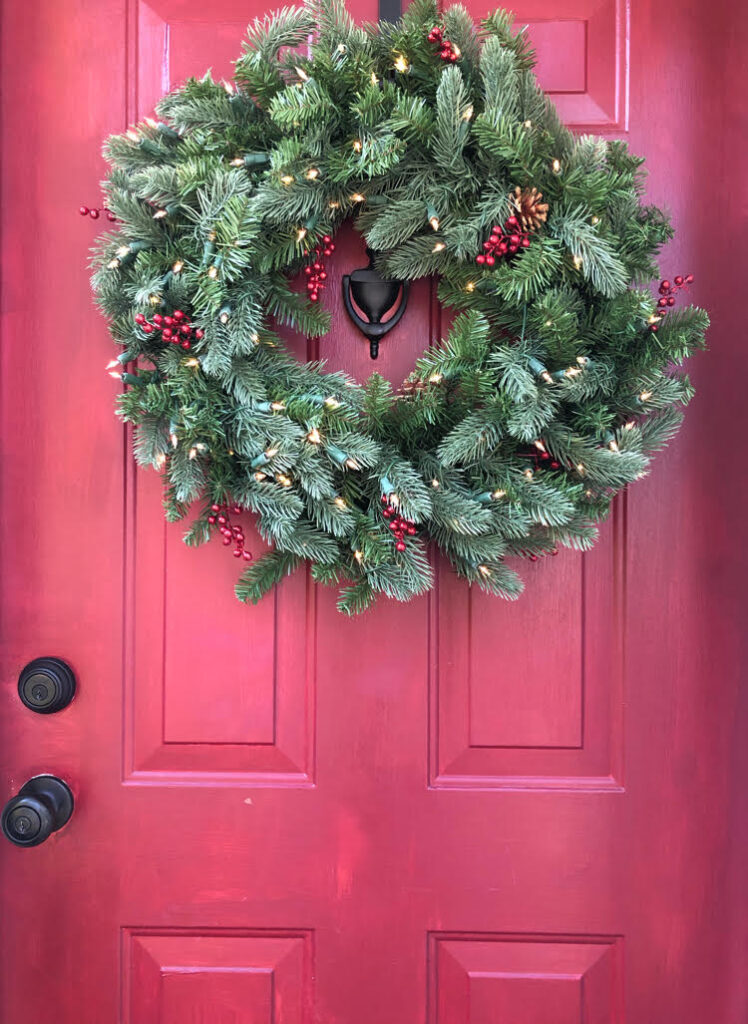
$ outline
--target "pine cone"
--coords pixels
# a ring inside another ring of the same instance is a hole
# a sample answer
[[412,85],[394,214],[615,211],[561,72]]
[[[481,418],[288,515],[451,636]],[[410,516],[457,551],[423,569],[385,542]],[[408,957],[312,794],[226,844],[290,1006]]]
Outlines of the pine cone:
[[399,390],[404,396],[409,396],[422,391],[425,389],[425,382],[418,379],[409,378],[404,381]]
[[530,189],[523,189],[518,185],[510,196],[510,203],[524,230],[532,232],[538,229],[547,218],[548,204],[542,202],[543,194],[534,187]]

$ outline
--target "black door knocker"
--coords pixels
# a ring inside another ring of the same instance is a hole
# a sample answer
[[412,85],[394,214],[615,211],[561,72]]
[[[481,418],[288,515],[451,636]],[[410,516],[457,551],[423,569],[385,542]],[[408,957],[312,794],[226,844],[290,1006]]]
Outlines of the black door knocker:
[[[406,309],[409,290],[409,282],[384,279],[376,270],[373,263],[374,253],[367,248],[369,267],[356,269],[349,275],[344,275],[342,279],[343,300],[349,316],[359,329],[370,340],[370,355],[372,359],[377,359],[380,339],[399,322]],[[399,306],[393,315],[385,323],[382,319],[394,306],[401,288],[402,292]],[[368,319],[364,321],[354,309],[353,301]]]

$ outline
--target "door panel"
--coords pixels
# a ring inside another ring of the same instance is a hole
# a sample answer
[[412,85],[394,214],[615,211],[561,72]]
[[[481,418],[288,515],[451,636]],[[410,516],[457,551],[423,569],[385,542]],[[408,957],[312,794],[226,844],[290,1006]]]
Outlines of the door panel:
[[[102,369],[111,348],[82,271],[96,227],[73,212],[98,196],[100,138],[150,113],[158,96],[190,74],[229,75],[248,20],[266,10],[259,1],[32,0],[2,10],[3,123],[2,515],[4,644],[0,668],[2,800],[36,772],[54,772],[71,783],[77,804],[71,823],[33,851],[1,845],[0,1019],[6,1024],[425,1024],[743,1024],[748,1004],[742,971],[744,886],[737,836],[745,836],[737,688],[746,592],[737,552],[745,490],[732,443],[746,425],[741,380],[745,363],[734,298],[746,248],[735,217],[724,215],[713,245],[716,197],[733,194],[737,154],[727,159],[724,139],[735,140],[742,15],[723,1],[661,12],[651,0],[519,0],[515,7],[538,49],[540,79],[571,126],[624,137],[649,158],[651,200],[671,206],[680,237],[665,253],[663,270],[696,274],[695,300],[715,311],[711,357],[693,361],[699,395],[679,440],[602,527],[597,549],[521,565],[528,592],[514,605],[470,591],[439,563],[435,592],[406,606],[384,603],[353,622],[337,615],[334,594],[297,573],[257,607],[243,608],[232,595],[238,563],[219,543],[187,551],[180,526],[163,524],[159,478],[134,469],[124,433],[111,414],[114,387]],[[366,262],[362,241],[350,225],[340,232],[323,301],[333,314],[332,332],[318,341],[288,338],[298,358],[322,358],[362,380],[375,368],[397,384],[447,326],[429,281],[416,282],[405,318],[383,342],[376,365],[342,309],[339,277]],[[80,680],[75,701],[59,715],[37,716],[22,707],[14,691],[21,666],[43,653],[67,658]],[[374,0],[352,0],[359,21],[377,17]],[[263,545],[247,521],[248,546],[258,555]]]
[[[125,618],[132,631],[130,655],[125,667],[126,773],[129,782],[150,784],[167,779],[183,783],[232,782],[306,785],[311,781],[314,756],[314,667],[315,597],[307,576],[300,572],[256,608],[242,607],[232,594],[238,562],[217,543],[192,552],[181,543],[184,524],[164,525],[157,476],[139,473],[126,456],[129,502],[125,545],[132,553],[128,565]],[[136,121],[150,115],[159,96],[191,75],[201,75],[209,66],[215,78],[230,77],[249,19],[265,13],[260,5],[254,11],[229,3],[214,3],[207,18],[195,6],[172,0],[149,4],[134,2],[129,9],[128,64],[138,91],[130,97]],[[246,522],[248,547],[258,555],[266,546]],[[302,359],[306,353],[303,339],[288,339]],[[197,610],[201,627],[194,628]]]
[[433,953],[432,1003],[434,1011],[429,1024],[463,1020],[469,1024],[503,1024],[507,1021],[521,1020],[531,1024],[587,1024],[602,1024],[621,1020],[622,969],[620,941],[602,938],[581,943],[572,937],[455,936],[433,935],[430,940]]
[[584,555],[567,551],[533,565],[519,567],[527,583],[527,592],[518,602],[497,604],[490,597],[464,588],[445,565],[441,567],[434,619],[431,683],[431,781],[434,786],[554,789],[620,789],[623,783],[622,718],[621,610],[623,601],[623,554],[625,519],[619,503],[593,552]]
[[[307,784],[311,778],[314,755],[314,663],[315,599],[307,574],[301,572],[284,583],[268,600],[248,610],[233,595],[238,563],[223,546],[214,543],[193,551],[182,544],[183,524],[165,524],[161,510],[159,477],[138,472],[128,459],[128,481],[135,508],[129,510],[125,544],[133,553],[129,566],[125,619],[134,625],[130,653],[125,666],[125,773],[130,782],[147,782],[167,778],[181,782],[226,779],[249,782],[273,779],[278,784]],[[247,544],[257,552],[265,548],[260,537],[247,530]]]
[[[518,24],[528,24],[528,33],[538,57],[538,77],[542,86],[553,98],[565,123],[577,130],[598,132],[611,130],[618,131],[628,127],[628,90],[630,31],[630,6],[623,0],[565,0],[561,3],[550,3],[546,0],[524,0],[514,5]],[[483,9],[473,2],[465,4],[477,18]]]
[[266,1021],[286,1020],[291,1024],[302,1024],[310,1007],[311,961],[311,933],[250,933],[207,931],[201,934],[175,930],[159,932],[126,932],[122,985],[126,994],[124,1019],[150,1024],[185,1024],[192,1021],[210,1021],[216,1024],[234,1024],[237,1020]]

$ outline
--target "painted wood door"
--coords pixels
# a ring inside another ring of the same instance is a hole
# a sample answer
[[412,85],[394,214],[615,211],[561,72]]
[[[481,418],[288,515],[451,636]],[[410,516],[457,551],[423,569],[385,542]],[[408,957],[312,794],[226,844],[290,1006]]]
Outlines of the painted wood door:
[[[219,545],[188,552],[161,517],[158,479],[135,471],[112,412],[113,384],[103,370],[111,349],[90,299],[85,263],[96,226],[76,215],[79,203],[96,203],[100,138],[149,113],[160,92],[208,65],[225,75],[259,0],[65,0],[12,0],[3,7],[2,602],[2,801],[33,775],[49,771],[69,781],[77,802],[71,823],[36,849],[2,845],[2,1024],[703,1024],[742,1024],[746,1016],[744,855],[748,845],[740,780],[746,777],[737,686],[746,598],[740,539],[746,491],[739,446],[748,424],[743,392],[747,361],[738,325],[739,268],[746,255],[736,213],[742,15],[725,0],[662,7],[646,0],[516,0],[540,53],[540,77],[572,126],[626,137],[650,159],[650,197],[671,207],[680,231],[662,270],[696,274],[695,299],[714,313],[710,354],[693,363],[699,394],[683,433],[655,471],[621,503],[595,551],[528,568],[528,594],[514,606],[470,592],[440,568],[436,594],[405,607],[383,604],[353,623],[336,615],[333,595],[298,575],[253,610],[232,598],[235,563]],[[17,673],[32,657],[66,657],[80,680],[74,703],[58,715],[34,716],[16,698]],[[427,281],[417,284],[406,318],[382,346],[380,370],[400,380],[420,350],[440,335],[440,314]],[[363,378],[370,370],[365,343],[352,334],[333,286],[324,296],[335,312],[333,331],[312,350]],[[362,263],[363,247],[350,231],[330,263],[333,279]],[[375,18],[373,0],[353,0],[357,17]]]

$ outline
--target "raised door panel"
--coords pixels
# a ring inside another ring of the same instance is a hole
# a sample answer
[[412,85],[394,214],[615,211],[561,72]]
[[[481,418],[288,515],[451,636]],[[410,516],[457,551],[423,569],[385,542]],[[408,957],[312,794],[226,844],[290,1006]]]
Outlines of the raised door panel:
[[[622,610],[624,593],[623,562],[627,530],[624,498],[619,501],[609,522],[602,525],[597,549],[586,555],[562,549],[557,557],[516,564],[527,585],[521,600],[511,603],[488,597],[456,580],[444,561],[438,565],[438,592],[432,603],[431,661],[430,783],[436,788],[622,789]],[[530,39],[537,52],[539,81],[557,107],[563,120],[573,129],[622,131],[627,124],[628,13],[620,0],[565,0],[561,5],[539,0],[527,0],[514,6],[517,26],[527,23]],[[484,13],[474,2],[467,7],[476,18]]]
[[289,932],[214,930],[195,932],[177,929],[164,931],[124,929],[123,935],[122,987],[124,1024],[184,1024],[208,1021],[219,1024],[309,1024],[311,1009],[312,957],[312,936],[310,932]]
[[429,1024],[570,1024],[621,1024],[622,940],[615,937],[504,935],[434,935],[430,936],[431,963]]
[[[241,606],[232,593],[242,565],[216,540],[195,552],[182,545],[183,524],[167,525],[162,520],[160,484],[157,475],[137,472],[128,461],[127,574],[127,609],[128,649],[125,671],[125,777],[130,783],[220,781],[302,785],[311,783],[314,757],[314,666],[315,594],[307,575],[298,572],[256,608]],[[215,78],[230,77],[249,21],[266,13],[265,4],[215,3],[207,13],[193,3],[165,0],[151,4],[132,2],[129,6],[128,58],[131,120],[150,116],[159,97],[191,75],[200,76],[210,67]],[[266,547],[244,518],[249,547],[257,557]],[[308,354],[304,338],[288,339],[301,359]]]
[[[529,36],[538,57],[537,73],[541,85],[553,100],[563,121],[575,129],[620,132],[628,129],[629,25],[629,9],[626,0],[564,0],[560,3],[547,0],[520,0],[511,6],[515,12],[517,25],[527,24]],[[465,4],[475,17],[482,16],[483,8],[470,0]]]
[[620,789],[622,785],[622,678],[621,619],[625,522],[623,502],[618,504],[594,551],[584,554],[562,549],[556,557],[516,566],[526,580],[527,591],[518,602],[503,602],[466,587],[440,562],[439,587],[432,612],[431,719],[430,725],[431,785],[442,788]]

